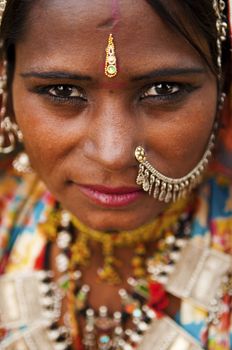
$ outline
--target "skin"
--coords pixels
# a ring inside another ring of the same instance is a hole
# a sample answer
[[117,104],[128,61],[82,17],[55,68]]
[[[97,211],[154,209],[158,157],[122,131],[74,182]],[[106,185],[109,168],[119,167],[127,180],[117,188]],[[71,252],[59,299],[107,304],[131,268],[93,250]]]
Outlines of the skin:
[[[196,52],[182,37],[166,26],[146,2],[126,0],[109,7],[109,0],[70,0],[62,1],[35,1],[27,26],[27,31],[16,47],[16,62],[12,90],[14,115],[24,135],[25,145],[33,167],[53,194],[64,206],[90,227],[108,231],[126,230],[133,229],[152,220],[164,209],[165,205],[144,194],[134,203],[122,208],[113,209],[105,208],[93,203],[80,192],[78,185],[103,185],[108,187],[135,186],[138,164],[134,156],[135,146],[142,145],[146,149],[149,161],[160,171],[166,175],[177,178],[185,175],[198,163],[207,145],[215,117],[217,96],[216,79]],[[104,303],[113,311],[120,303],[117,292],[118,288],[95,283],[96,269],[102,262],[102,256],[99,247],[95,246],[90,268],[86,271],[84,281],[94,286],[95,298],[89,297],[94,308]],[[111,80],[104,75],[105,50],[110,31],[114,36],[119,66],[119,75]],[[66,101],[51,98],[55,85],[73,86],[72,92],[82,94],[84,99],[70,98]],[[88,79],[53,78],[45,79],[30,73],[57,72],[87,76]],[[133,252],[123,249],[116,254],[126,263],[122,272],[125,281],[130,272],[129,262]],[[153,84],[172,83],[172,94],[168,95],[166,90],[162,100],[157,95]],[[163,71],[181,69],[186,71],[178,74]],[[42,94],[38,91],[41,86],[48,92]],[[58,253],[53,249],[53,258]],[[150,97],[144,96],[145,91]]]
[[[84,1],[70,0],[65,2],[55,1],[39,1],[32,9],[25,34],[16,47],[16,66],[13,84],[13,108],[16,119],[24,135],[25,144],[33,166],[39,175],[62,204],[89,226],[103,230],[120,230],[133,229],[153,219],[165,206],[144,194],[137,202],[119,209],[104,208],[89,201],[79,190],[77,184],[103,184],[109,187],[134,186],[138,167],[134,154],[135,147],[142,144],[147,151],[149,162],[166,175],[174,177],[181,177],[190,171],[197,163],[205,150],[214,120],[216,108],[216,82],[215,78],[195,51],[183,38],[165,25],[146,2],[141,1],[131,7],[131,1],[121,2],[120,18],[111,30],[114,34],[119,66],[119,75],[111,80],[104,75],[105,50],[109,33],[108,25],[104,25],[111,16],[112,10],[108,1]],[[73,93],[84,92],[84,99],[71,99],[67,102],[53,100],[49,94],[39,94],[37,86],[73,85]],[[187,91],[181,86],[179,95],[172,99],[158,100],[150,86],[161,82],[171,82],[190,85],[193,90]],[[44,79],[28,75],[30,72],[62,72],[87,76],[87,80],[63,79]],[[172,69],[189,68],[197,72],[174,75],[169,73],[157,78],[158,70]],[[155,78],[137,79],[154,71]],[[145,91],[149,92],[150,98],[143,97]]]

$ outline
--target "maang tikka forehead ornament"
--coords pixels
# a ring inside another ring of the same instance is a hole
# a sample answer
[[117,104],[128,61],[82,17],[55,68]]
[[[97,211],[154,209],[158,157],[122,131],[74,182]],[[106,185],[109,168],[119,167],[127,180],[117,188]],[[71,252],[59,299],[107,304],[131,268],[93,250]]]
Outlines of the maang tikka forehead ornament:
[[106,49],[106,53],[105,68],[105,75],[110,78],[115,77],[117,74],[117,60],[115,50],[115,48],[113,36],[114,35],[110,34],[108,40],[108,45]]

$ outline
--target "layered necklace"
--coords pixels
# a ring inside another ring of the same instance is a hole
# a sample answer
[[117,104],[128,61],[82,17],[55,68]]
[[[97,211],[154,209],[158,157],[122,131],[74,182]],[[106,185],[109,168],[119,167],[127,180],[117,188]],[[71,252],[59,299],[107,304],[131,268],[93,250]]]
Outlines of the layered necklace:
[[[59,224],[57,228],[58,233],[56,243],[60,251],[56,259],[56,266],[61,276],[58,283],[72,305],[69,309],[70,328],[74,337],[78,336],[77,331],[79,329],[77,320],[84,320],[84,328],[82,336],[84,349],[92,350],[125,349],[131,349],[140,342],[143,333],[147,331],[153,320],[160,317],[168,302],[163,285],[151,276],[153,256],[149,257],[149,265],[147,261],[146,243],[153,244],[155,252],[160,251],[159,261],[166,260],[170,267],[174,262],[175,258],[173,253],[177,254],[179,249],[184,243],[190,233],[190,224],[191,212],[189,207],[177,223],[176,218],[178,210],[169,212],[169,220],[172,224],[160,218],[161,224],[156,222],[131,232],[122,232],[118,234],[109,234],[89,229],[84,225],[64,211],[60,212]],[[104,258],[104,266],[98,270],[99,279],[110,284],[120,284],[121,279],[116,269],[118,264],[114,254],[114,247],[129,246],[134,248],[134,256],[131,262],[133,273],[128,279],[128,289],[119,289],[119,294],[121,301],[121,308],[111,316],[106,305],[102,305],[98,310],[93,310],[89,304],[88,295],[91,287],[82,283],[82,273],[78,268],[85,266],[90,258],[90,252],[88,246],[88,240],[93,240],[101,244]],[[73,229],[78,230],[78,236],[73,238]],[[156,232],[155,227],[159,227],[160,231]],[[74,278],[70,279],[70,271]]]
[[[225,255],[212,250],[197,247],[189,240],[191,231],[191,220],[194,209],[192,205],[183,200],[161,215],[152,223],[130,232],[110,233],[101,232],[88,228],[75,217],[62,210],[56,210],[50,218],[50,228],[44,227],[50,239],[56,242],[59,252],[56,258],[56,268],[61,276],[58,280],[58,284],[65,294],[68,301],[68,315],[65,316],[73,339],[78,339],[79,349],[94,350],[113,350],[120,349],[131,350],[136,347],[143,349],[145,336],[151,328],[153,336],[157,333],[160,343],[164,343],[164,349],[181,335],[184,341],[195,349],[201,348],[192,338],[185,334],[165,315],[164,311],[168,304],[166,291],[180,298],[192,298],[197,305],[209,311],[206,328],[202,338],[203,345],[207,344],[207,332],[213,317],[214,322],[218,322],[223,310],[223,301],[219,307],[221,299],[218,295],[229,295],[231,291],[231,276],[230,272],[231,260]],[[121,301],[121,308],[112,315],[104,304],[98,310],[93,310],[89,302],[90,286],[82,283],[82,272],[90,261],[91,251],[88,244],[93,241],[101,244],[104,261],[103,266],[98,268],[98,276],[103,282],[120,285],[121,279],[118,266],[122,266],[113,254],[116,247],[131,247],[135,253],[131,261],[132,271],[132,276],[127,279],[128,289],[119,289],[119,294]],[[213,275],[213,282],[219,294],[212,294],[210,298],[212,305],[209,304],[208,292],[201,296],[196,296],[193,291],[201,271],[206,270],[211,260],[215,263],[221,263],[221,270],[218,276]],[[163,322],[167,330],[169,326],[173,337],[168,340],[166,338],[166,332],[160,334],[160,327]],[[154,252],[151,256],[147,256],[147,245],[152,246]],[[156,339],[156,349],[163,349]],[[217,313],[211,306],[217,302]],[[80,322],[84,325],[82,332],[79,326]],[[214,315],[210,310],[214,310]]]
[[[192,215],[194,211],[192,204],[185,201],[177,203],[153,222],[134,231],[114,233],[106,233],[90,229],[58,205],[54,209],[45,223],[41,224],[41,229],[48,239],[48,247],[55,244],[59,250],[55,260],[55,272],[51,271],[49,264],[45,270],[21,276],[5,276],[0,282],[0,288],[10,290],[13,284],[17,285],[18,297],[25,309],[20,320],[14,323],[7,313],[7,297],[0,302],[0,309],[5,307],[5,323],[10,328],[25,323],[31,324],[30,330],[24,332],[24,341],[30,350],[45,348],[49,350],[66,350],[70,349],[81,350],[149,350],[188,349],[199,350],[207,347],[209,326],[219,323],[222,318],[230,317],[232,298],[232,275],[231,271],[232,261],[230,256],[205,247],[199,247],[190,240]],[[99,279],[105,283],[119,285],[120,309],[111,314],[105,304],[94,310],[89,301],[90,286],[83,282],[84,272],[91,259],[91,250],[89,246],[92,241],[101,245],[104,263],[97,271]],[[202,346],[165,314],[165,310],[168,305],[167,292],[181,299],[191,299],[195,305],[208,311],[205,329],[202,333]],[[131,261],[132,274],[127,281],[127,289],[120,288],[121,278],[120,274],[121,264],[115,256],[115,248],[124,246],[133,248],[134,255]],[[208,278],[209,284],[201,284],[204,278]],[[153,253],[148,256],[148,246]],[[10,344],[6,340],[4,350]]]

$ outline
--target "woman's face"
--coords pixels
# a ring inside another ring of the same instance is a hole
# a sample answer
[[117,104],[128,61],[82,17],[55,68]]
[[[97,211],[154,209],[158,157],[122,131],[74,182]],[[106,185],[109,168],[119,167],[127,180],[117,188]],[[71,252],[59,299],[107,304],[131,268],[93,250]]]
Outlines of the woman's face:
[[[26,33],[16,47],[16,65],[13,83],[13,106],[16,119],[24,135],[25,145],[33,166],[50,190],[63,205],[89,226],[105,230],[132,229],[153,219],[164,208],[164,204],[158,202],[141,191],[135,182],[138,169],[138,165],[134,155],[135,148],[140,144],[146,149],[149,162],[160,171],[169,177],[180,177],[186,174],[197,164],[205,150],[213,124],[216,110],[216,80],[197,53],[185,40],[166,25],[145,1],[90,0],[36,1],[28,20]],[[104,75],[105,51],[110,33],[113,33],[118,63],[118,75],[111,79]]]

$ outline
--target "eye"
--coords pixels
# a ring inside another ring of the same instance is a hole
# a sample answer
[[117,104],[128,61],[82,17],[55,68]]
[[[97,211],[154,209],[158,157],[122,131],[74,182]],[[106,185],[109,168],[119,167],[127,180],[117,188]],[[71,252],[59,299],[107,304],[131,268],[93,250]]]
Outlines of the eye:
[[160,82],[162,83],[158,83],[151,86],[143,93],[142,98],[151,97],[164,97],[168,95],[171,95],[176,94],[180,92],[181,88],[180,84],[174,83],[166,83]]
[[85,99],[84,94],[81,90],[74,86],[68,85],[56,85],[58,86],[53,86],[48,89],[48,92],[51,96],[63,99],[72,98],[80,98]]

